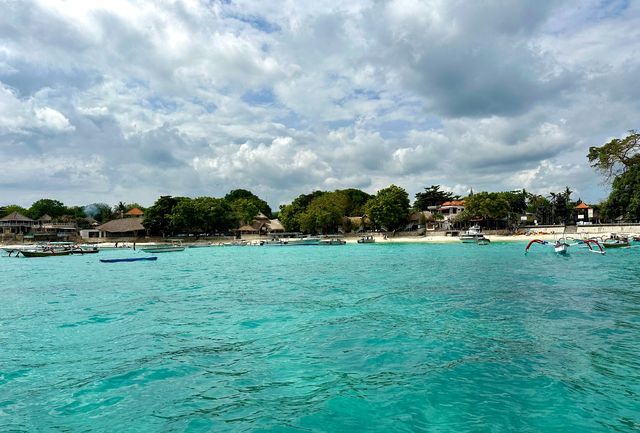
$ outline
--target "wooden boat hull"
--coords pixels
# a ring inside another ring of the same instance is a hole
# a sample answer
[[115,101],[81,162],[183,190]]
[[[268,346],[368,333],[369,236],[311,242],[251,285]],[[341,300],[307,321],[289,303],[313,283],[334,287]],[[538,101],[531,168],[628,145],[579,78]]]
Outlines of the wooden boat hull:
[[20,255],[21,254],[25,257],[31,258],[38,257],[64,256],[70,255],[71,251],[66,250],[68,251],[20,251]]
[[605,248],[625,248],[630,247],[630,244],[627,242],[616,242],[618,243],[610,242],[603,242],[601,245]]

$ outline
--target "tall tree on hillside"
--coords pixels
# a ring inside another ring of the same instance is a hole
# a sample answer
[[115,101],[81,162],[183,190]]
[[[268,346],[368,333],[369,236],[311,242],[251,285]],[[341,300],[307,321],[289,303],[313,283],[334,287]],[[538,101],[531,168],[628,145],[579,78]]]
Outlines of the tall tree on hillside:
[[458,200],[459,196],[455,195],[451,192],[443,191],[440,190],[440,185],[431,185],[430,187],[426,188],[424,192],[420,192],[415,195],[415,200],[413,206],[414,210],[427,211],[429,206],[438,206],[447,201]]
[[407,192],[402,188],[395,185],[392,185],[387,188],[380,190],[374,197],[370,199],[366,206],[367,214],[377,227],[379,227],[394,231],[406,224],[409,213],[409,200]]

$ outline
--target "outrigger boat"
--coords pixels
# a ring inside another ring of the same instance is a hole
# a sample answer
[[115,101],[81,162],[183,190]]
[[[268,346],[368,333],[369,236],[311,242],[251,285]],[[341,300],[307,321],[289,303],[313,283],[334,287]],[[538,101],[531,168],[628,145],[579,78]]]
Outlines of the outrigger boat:
[[623,236],[612,234],[610,238],[603,240],[602,245],[606,248],[630,248],[630,243],[628,238]]
[[[553,246],[555,252],[559,255],[568,255],[568,248],[572,245],[583,244],[587,246],[590,252],[592,252],[604,255],[605,251],[599,242],[595,240],[589,239],[581,241],[577,241],[575,244],[569,244],[566,240],[562,239],[551,243],[549,241],[537,239],[534,239],[530,241],[525,249],[525,255],[529,252],[530,247],[534,244],[539,244],[549,246]],[[595,245],[599,250],[593,249]]]
[[22,250],[18,253],[28,258],[41,257],[62,256],[66,256],[71,254],[71,250],[56,250],[52,249],[34,250]]

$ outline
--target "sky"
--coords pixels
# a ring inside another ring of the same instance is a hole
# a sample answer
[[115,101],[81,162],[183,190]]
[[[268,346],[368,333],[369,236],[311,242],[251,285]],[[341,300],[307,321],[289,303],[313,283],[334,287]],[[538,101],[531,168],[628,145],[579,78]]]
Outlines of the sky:
[[99,202],[152,204],[160,195],[221,197],[233,189],[249,189],[276,209],[297,196],[319,190],[357,188],[373,193],[394,183],[406,189],[410,198],[432,184],[464,196],[470,191],[499,191],[523,188],[544,195],[571,186],[574,198],[594,203],[607,198],[608,186],[585,158],[588,150],[639,127],[640,113],[640,2],[624,1],[408,0],[386,1],[194,1],[0,1],[0,205],[18,204],[27,207],[40,198],[58,199],[69,206]]

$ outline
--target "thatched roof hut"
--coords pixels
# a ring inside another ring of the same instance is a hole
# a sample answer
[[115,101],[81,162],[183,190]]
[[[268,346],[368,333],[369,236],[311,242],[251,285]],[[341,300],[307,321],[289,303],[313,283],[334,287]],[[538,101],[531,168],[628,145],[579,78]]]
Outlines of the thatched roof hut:
[[17,212],[12,212],[12,213],[0,219],[0,221],[22,222],[34,222],[34,220],[21,214]]
[[138,236],[140,232],[144,232],[145,228],[142,224],[143,218],[124,218],[110,221],[95,228],[100,231],[100,237],[125,237]]
[[258,232],[258,230],[250,225],[246,224],[238,228],[237,231],[242,234],[254,234]]
[[283,232],[285,231],[284,227],[281,222],[277,219],[271,219],[268,224],[269,228],[269,232]]
[[34,226],[39,225],[36,221],[17,212],[12,212],[12,213],[0,219],[0,228],[2,233],[24,233],[28,232],[32,230]]

